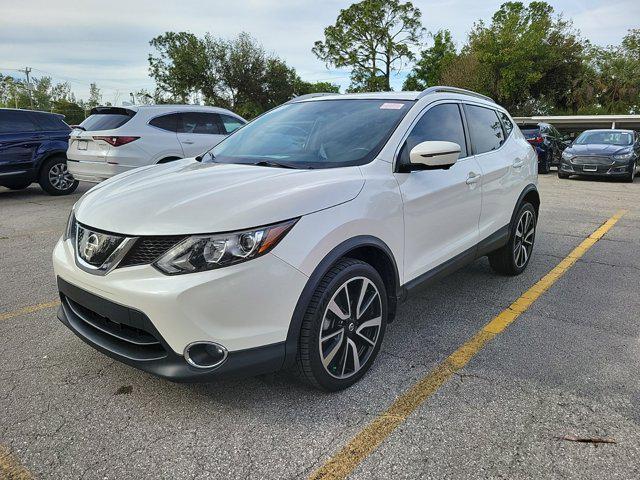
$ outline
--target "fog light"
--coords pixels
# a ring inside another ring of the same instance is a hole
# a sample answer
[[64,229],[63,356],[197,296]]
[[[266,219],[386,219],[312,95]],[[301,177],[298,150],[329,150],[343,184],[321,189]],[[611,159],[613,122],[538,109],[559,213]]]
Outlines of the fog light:
[[185,348],[184,355],[185,360],[191,365],[197,368],[213,368],[219,366],[226,360],[228,353],[225,347],[212,342],[195,342],[190,344]]

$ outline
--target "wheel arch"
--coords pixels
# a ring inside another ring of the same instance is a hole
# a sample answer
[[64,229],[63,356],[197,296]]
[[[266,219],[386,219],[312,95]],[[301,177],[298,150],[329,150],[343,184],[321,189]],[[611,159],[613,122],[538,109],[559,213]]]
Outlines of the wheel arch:
[[527,202],[531,203],[534,207],[536,214],[536,219],[539,214],[540,200],[541,202],[539,193],[535,184],[529,184],[524,188],[519,197],[512,214],[511,218],[510,225],[512,225],[514,221],[518,210],[523,202]]
[[36,177],[34,178],[39,178],[43,166],[45,162],[49,159],[53,157],[60,156],[64,157],[67,161],[66,150],[58,149],[48,151],[39,158],[37,162],[36,171]]
[[299,298],[293,313],[289,327],[285,344],[285,366],[291,366],[295,361],[302,321],[310,300],[325,274],[331,269],[336,262],[345,257],[361,260],[369,264],[378,271],[385,284],[389,302],[389,321],[392,321],[395,315],[400,289],[400,282],[397,264],[390,248],[378,237],[362,235],[347,240],[332,249],[317,266],[309,278]]

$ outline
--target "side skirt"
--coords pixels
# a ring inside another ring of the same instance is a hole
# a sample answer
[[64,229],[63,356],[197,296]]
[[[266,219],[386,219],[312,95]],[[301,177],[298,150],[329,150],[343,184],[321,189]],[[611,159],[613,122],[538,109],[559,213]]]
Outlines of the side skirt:
[[437,281],[443,278],[478,259],[502,247],[508,243],[510,229],[508,224],[477,244],[440,265],[408,282],[402,286],[402,294],[401,299],[405,300],[408,296]]

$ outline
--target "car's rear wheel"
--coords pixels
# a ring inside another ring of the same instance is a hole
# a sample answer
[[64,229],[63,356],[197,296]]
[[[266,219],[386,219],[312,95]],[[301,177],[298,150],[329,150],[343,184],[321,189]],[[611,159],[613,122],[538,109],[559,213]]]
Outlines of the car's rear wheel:
[[525,202],[520,207],[515,217],[514,223],[511,227],[510,238],[506,245],[489,255],[489,261],[492,268],[498,273],[511,276],[518,275],[525,270],[530,260],[535,239],[535,233],[537,220],[535,209],[531,203]]
[[67,168],[66,158],[59,156],[48,158],[43,164],[40,172],[39,183],[42,189],[49,194],[54,196],[61,195],[66,195],[75,191],[79,183],[69,172]]
[[348,387],[358,381],[368,370],[378,354],[384,334],[388,315],[387,297],[385,286],[378,272],[370,265],[359,260],[346,258],[339,261],[322,279],[309,304],[302,323],[296,362],[296,373],[304,381],[317,388],[329,391],[337,391]]

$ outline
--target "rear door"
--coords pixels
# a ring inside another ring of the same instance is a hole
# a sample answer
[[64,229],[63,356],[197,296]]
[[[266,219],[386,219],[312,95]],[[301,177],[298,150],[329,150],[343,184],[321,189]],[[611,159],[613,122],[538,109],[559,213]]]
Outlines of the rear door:
[[25,172],[35,167],[36,154],[41,144],[46,140],[46,136],[39,128],[27,111],[19,110],[1,110],[0,115],[0,174],[7,177],[12,174]]
[[[487,106],[465,103],[464,109],[474,155],[482,172],[482,209],[479,228],[479,240],[482,241],[505,226],[509,224],[515,203],[523,187],[523,178],[525,174],[526,162],[522,152],[530,150],[514,139],[512,134],[514,125],[507,115]],[[501,122],[505,123],[505,129]]]
[[475,246],[478,240],[478,225],[481,209],[480,169],[476,160],[469,152],[459,103],[444,102],[429,107],[412,127],[401,148],[398,161],[400,165],[408,164],[410,150],[419,143],[432,140],[451,141],[461,146],[461,153],[457,163],[447,170],[421,170],[395,174],[403,199],[405,230],[405,256],[404,261],[406,280],[410,281],[429,271]]
[[31,114],[39,126],[42,132],[47,138],[51,140],[64,142],[68,141],[69,136],[71,129],[62,119],[60,116],[53,114],[38,112],[32,112]]
[[178,139],[181,145],[185,157],[191,157],[199,155],[203,153],[219,143],[227,135],[218,113],[208,112],[184,112],[179,114],[180,120],[178,126]]

